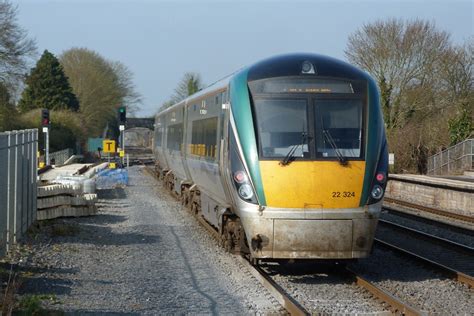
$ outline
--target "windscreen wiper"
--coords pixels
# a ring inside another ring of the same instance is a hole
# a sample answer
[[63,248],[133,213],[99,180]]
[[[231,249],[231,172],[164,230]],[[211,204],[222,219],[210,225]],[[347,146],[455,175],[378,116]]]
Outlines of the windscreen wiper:
[[285,166],[289,164],[293,160],[296,149],[300,146],[302,146],[302,150],[305,142],[305,139],[308,137],[306,133],[304,132],[302,132],[302,139],[300,144],[294,144],[290,149],[286,156],[280,161],[280,165]]
[[327,140],[328,142],[334,150],[338,159],[338,160],[341,165],[347,165],[348,162],[347,161],[346,157],[343,156],[336,144],[332,136],[328,130],[323,129],[323,134]]

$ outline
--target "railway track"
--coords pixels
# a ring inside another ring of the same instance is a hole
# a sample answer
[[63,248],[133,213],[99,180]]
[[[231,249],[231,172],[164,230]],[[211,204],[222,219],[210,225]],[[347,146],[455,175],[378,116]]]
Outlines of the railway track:
[[474,248],[443,238],[381,219],[379,225],[375,240],[375,242],[415,258],[436,267],[440,269],[454,278],[458,281],[466,284],[471,287],[474,287]]
[[435,219],[417,215],[418,214],[404,212],[403,210],[392,208],[393,207],[384,206],[382,210],[383,211],[381,217],[383,219],[388,216],[389,219],[395,217],[395,222],[402,220],[402,222],[407,220],[415,225],[417,224],[419,225],[426,226],[425,231],[429,228],[429,231],[442,229],[441,230],[451,234],[456,234],[461,236],[465,238],[466,237],[474,239],[474,231],[466,227],[461,227],[453,224],[453,222],[440,221]]
[[[241,264],[249,270],[249,271],[260,283],[264,287],[268,290],[283,308],[291,315],[311,315],[311,313],[300,303],[292,297],[276,282],[270,277],[266,271],[257,265],[254,265],[246,258],[239,256],[237,257]],[[393,295],[362,276],[357,272],[347,267],[342,273],[346,274],[348,278],[352,278],[358,286],[363,288],[379,300],[391,307],[392,312],[407,315],[422,315],[423,313],[402,300]],[[216,230],[201,217],[196,217],[199,223],[217,240],[219,240],[219,236]],[[325,314],[322,312],[315,312],[318,314]]]
[[[315,313],[314,309],[310,312],[305,308],[303,303],[300,302],[287,293],[284,288],[271,278],[269,274],[260,266],[251,264],[247,258],[241,256],[237,256],[239,261],[256,279],[263,287],[267,289],[280,305],[291,315],[310,315]],[[422,312],[413,307],[409,304],[398,298],[389,292],[383,289],[361,275],[357,272],[348,268],[338,271],[346,277],[352,280],[357,286],[362,288],[370,293],[378,300],[390,307],[392,312],[407,315],[422,315]],[[218,241],[220,240],[219,233],[206,221],[200,216],[195,216],[198,222]],[[149,168],[145,168],[150,175],[155,176],[154,172]],[[323,312],[316,312],[316,314],[323,314]]]
[[[474,224],[474,217],[469,216],[460,214],[456,214],[451,212],[420,205],[405,201],[386,197],[384,197],[384,202],[390,203],[392,204],[401,206],[427,213],[432,214],[443,217],[449,219],[454,219],[471,224]],[[390,205],[384,205],[384,207],[390,207]]]
[[350,268],[346,268],[347,272],[354,278],[357,285],[362,287],[372,294],[374,296],[383,302],[387,304],[392,308],[392,312],[399,314],[408,315],[422,315],[423,313],[397,297],[366,279],[356,272]]

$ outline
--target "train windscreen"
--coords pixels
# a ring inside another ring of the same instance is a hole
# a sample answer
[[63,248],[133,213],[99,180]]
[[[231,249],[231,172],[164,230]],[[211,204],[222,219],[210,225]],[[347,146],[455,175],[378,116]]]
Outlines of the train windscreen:
[[307,160],[359,159],[363,158],[363,119],[365,96],[362,85],[358,82],[349,82],[333,80],[297,80],[293,78],[264,79],[250,83],[259,148],[260,157],[266,159],[280,159],[291,155],[292,159]]
[[294,149],[294,157],[309,157],[309,153],[308,138],[304,136],[308,133],[307,110],[307,101],[303,99],[287,99],[259,99],[255,101],[255,108],[257,113],[258,123],[258,129],[261,145],[261,150],[264,157],[269,157],[273,158],[286,156],[290,147],[296,145],[301,145]]

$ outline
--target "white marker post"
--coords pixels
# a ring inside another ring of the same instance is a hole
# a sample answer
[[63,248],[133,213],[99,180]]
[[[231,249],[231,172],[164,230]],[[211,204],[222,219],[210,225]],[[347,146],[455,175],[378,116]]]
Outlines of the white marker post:
[[395,158],[394,157],[394,153],[389,153],[389,165],[394,165]]

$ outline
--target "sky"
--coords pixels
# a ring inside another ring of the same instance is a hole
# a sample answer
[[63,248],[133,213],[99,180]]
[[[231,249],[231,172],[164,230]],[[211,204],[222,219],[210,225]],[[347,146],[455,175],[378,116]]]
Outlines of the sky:
[[39,54],[46,49],[57,55],[73,47],[84,47],[95,51],[108,59],[122,62],[133,72],[136,89],[144,98],[136,117],[152,116],[170,96],[184,73],[191,71],[199,73],[205,83],[209,84],[241,68],[273,55],[294,52],[310,52],[322,54],[345,60],[344,52],[349,35],[368,23],[389,18],[413,19],[418,18],[434,22],[438,29],[449,32],[454,44],[461,44],[474,34],[473,15],[473,1],[447,0],[443,1],[345,0],[321,1],[248,1],[212,0],[202,1],[178,0],[172,1],[128,0],[9,0],[18,5],[18,22],[37,43]]

